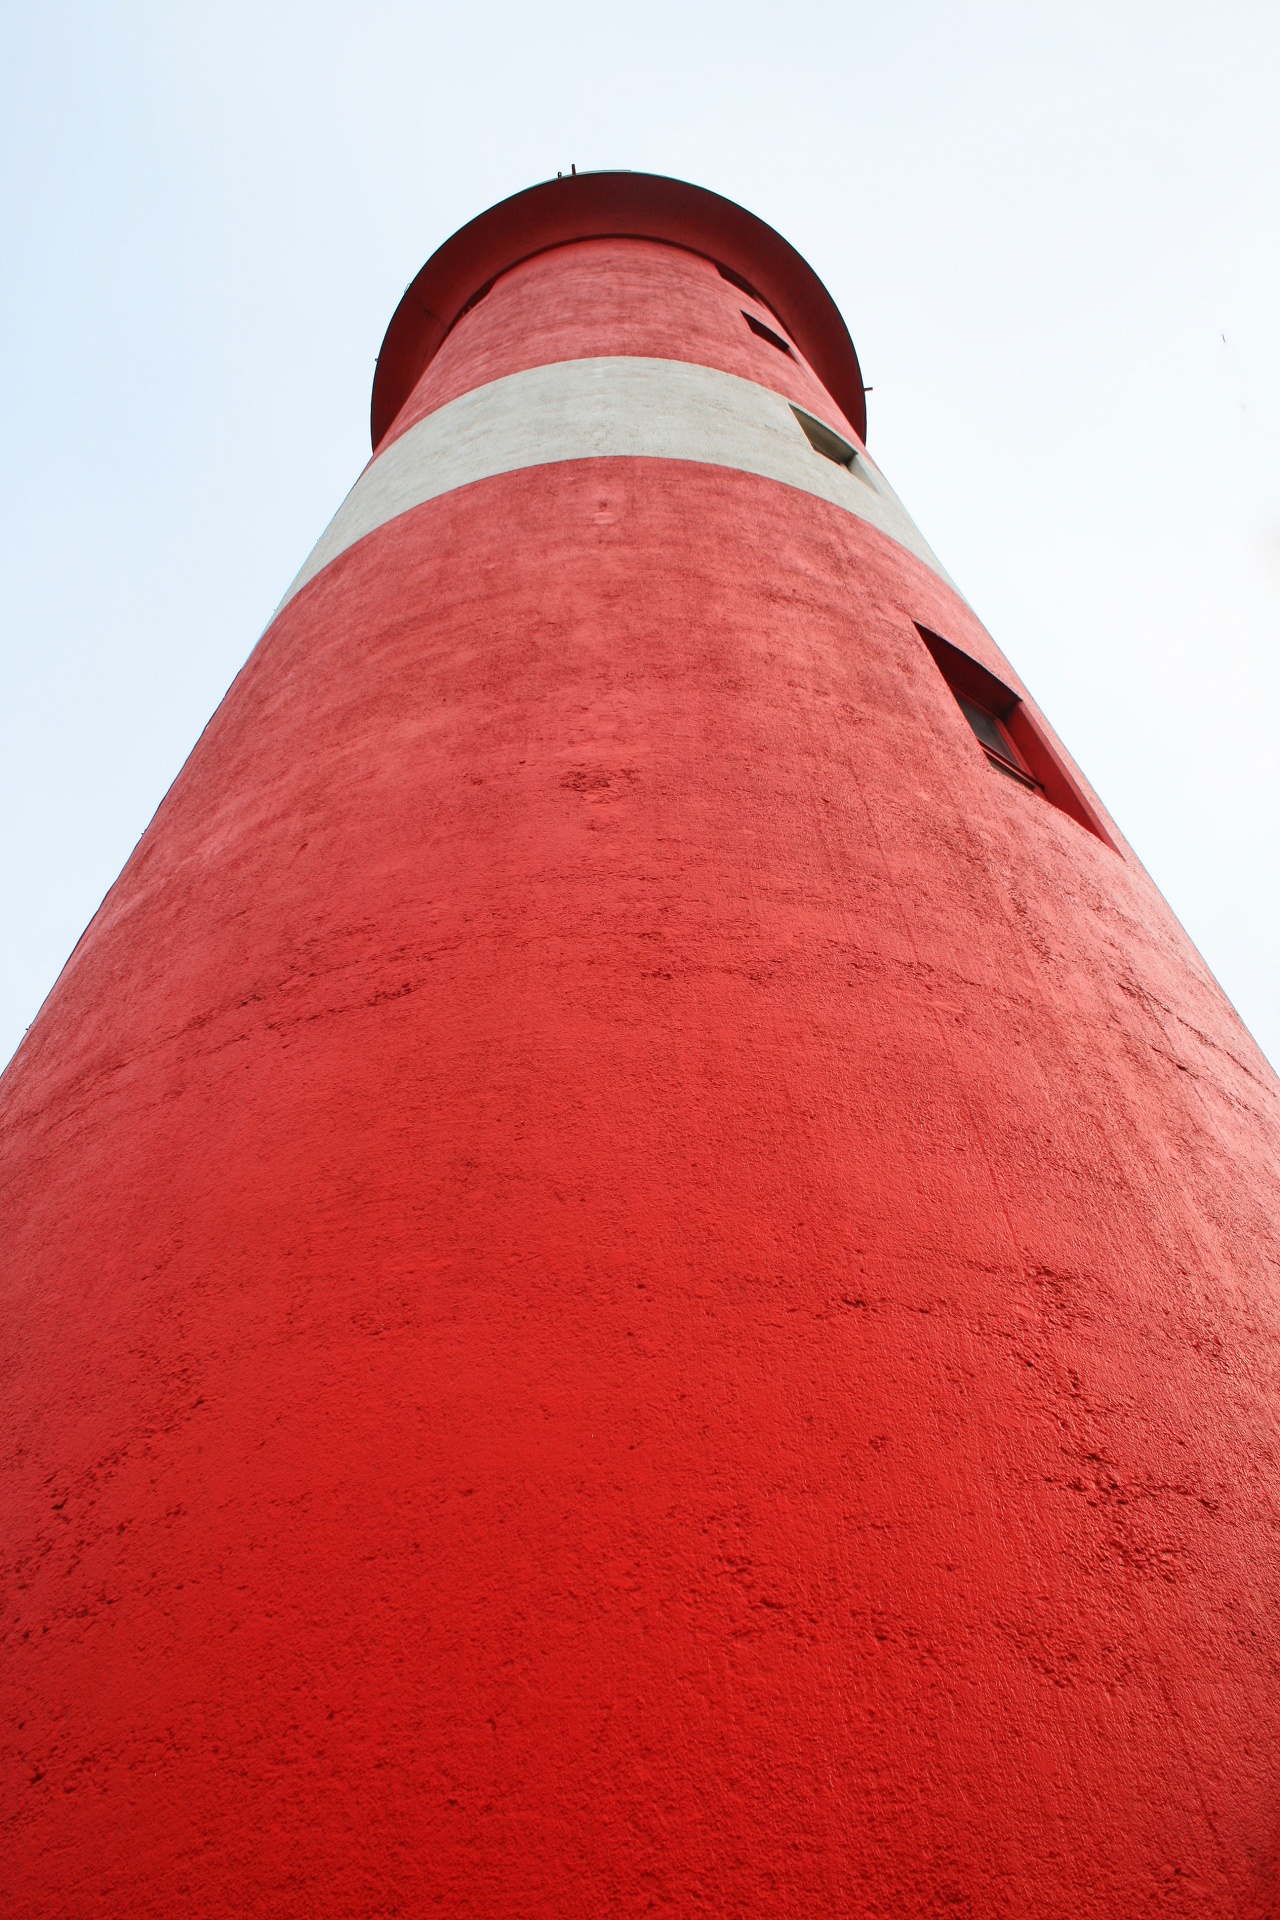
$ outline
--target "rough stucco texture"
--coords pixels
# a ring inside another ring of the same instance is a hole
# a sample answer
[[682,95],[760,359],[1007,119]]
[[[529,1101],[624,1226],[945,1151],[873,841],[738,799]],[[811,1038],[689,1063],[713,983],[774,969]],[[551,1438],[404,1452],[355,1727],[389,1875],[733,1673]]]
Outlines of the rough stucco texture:
[[[385,445],[430,412],[476,386],[531,367],[610,354],[640,358],[671,359],[711,367],[769,386],[818,415],[854,441],[858,437],[769,308],[725,280],[711,259],[657,242],[600,239],[548,250],[512,267],[452,330],[399,413]],[[749,312],[792,346],[789,356],[751,331],[742,313]]]
[[941,572],[938,561],[877,468],[860,452],[857,476],[846,466],[816,453],[791,406],[774,389],[705,367],[665,359],[641,360],[614,355],[545,364],[497,379],[433,411],[396,438],[367,466],[296,577],[281,605],[348,547],[401,513],[455,488],[538,464],[597,457],[672,459],[731,467],[810,492],[860,515]]
[[11,1918],[442,1915],[588,1920],[611,1914],[1079,1920],[1274,1915],[1277,1909],[1277,1083],[1139,866],[989,767],[911,622],[920,620],[1018,684],[964,604],[922,564],[840,508],[752,475],[671,461],[593,460],[502,475],[421,505],[347,551],[288,605],[233,686],[0,1084],[4,1359],[3,1884]]

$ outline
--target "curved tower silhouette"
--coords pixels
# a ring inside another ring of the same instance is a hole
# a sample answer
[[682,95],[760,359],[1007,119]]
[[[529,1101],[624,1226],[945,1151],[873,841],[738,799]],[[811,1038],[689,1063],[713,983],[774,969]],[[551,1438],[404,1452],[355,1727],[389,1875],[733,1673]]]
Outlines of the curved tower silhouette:
[[443,246],[404,295],[378,362],[368,465],[216,713],[0,1082],[4,1376],[4,1912],[34,1917],[465,1915],[530,1920],[652,1912],[797,1920],[1274,1915],[1280,1834],[1278,1440],[1280,1144],[1276,1078],[1006,658],[955,589],[866,450],[862,376],[840,315],[810,268],[767,226],[714,195],[662,178],[607,173],[547,182],[492,209]]

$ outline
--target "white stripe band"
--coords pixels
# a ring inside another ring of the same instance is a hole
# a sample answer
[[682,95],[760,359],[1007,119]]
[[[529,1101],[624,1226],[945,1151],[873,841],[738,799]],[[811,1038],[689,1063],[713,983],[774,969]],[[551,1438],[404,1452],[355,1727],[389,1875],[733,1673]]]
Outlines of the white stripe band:
[[852,471],[815,451],[787,401],[774,391],[720,371],[672,360],[608,357],[554,363],[519,372],[473,390],[428,415],[398,438],[365,469],[280,603],[282,607],[329,563],[362,538],[415,506],[478,480],[541,465],[593,457],[666,458],[718,465],[771,479],[820,497],[871,523],[953,585],[879,471],[860,453]]

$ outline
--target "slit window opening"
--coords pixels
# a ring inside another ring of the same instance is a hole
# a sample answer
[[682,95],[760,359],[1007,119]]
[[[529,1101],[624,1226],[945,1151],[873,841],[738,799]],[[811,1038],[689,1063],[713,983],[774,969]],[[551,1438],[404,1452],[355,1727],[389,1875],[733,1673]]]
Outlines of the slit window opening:
[[770,304],[762,298],[754,285],[741,274],[719,262],[715,262],[717,270],[722,279],[750,298],[765,306]]
[[814,450],[839,465],[851,468],[856,456],[856,449],[841,436],[819,419],[791,403],[791,410]]
[[856,448],[823,422],[793,403],[789,403],[792,412],[814,451],[849,471],[873,492],[880,491]]
[[743,309],[742,316],[752,333],[789,357],[794,358],[793,350],[787,341],[764,323]]
[[450,332],[465,318],[488,296],[500,276],[494,275],[472,294],[458,311],[449,325],[447,332]]
[[1041,796],[1053,807],[1067,815],[1114,852],[1119,850],[1069,766],[1064,763],[1021,697],[977,661],[934,632],[915,621],[916,630],[991,767]]
[[495,275],[472,294],[458,312],[457,319],[463,318],[485,299],[496,283]]
[[1001,771],[1009,772],[1029,785],[1039,785],[1028,773],[998,717],[986,708],[956,691],[955,697],[972,730],[990,759],[996,763]]

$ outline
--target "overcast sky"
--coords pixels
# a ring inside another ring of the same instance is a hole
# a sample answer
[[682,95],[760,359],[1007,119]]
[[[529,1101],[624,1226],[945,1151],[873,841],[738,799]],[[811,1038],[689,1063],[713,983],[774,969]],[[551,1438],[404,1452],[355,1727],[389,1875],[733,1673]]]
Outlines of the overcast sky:
[[368,396],[377,347],[404,285],[449,233],[492,202],[574,163],[671,173],[730,195],[778,228],[813,263],[847,318],[872,392],[868,443],[926,536],[1104,798],[1273,1063],[1280,1051],[1280,9],[1268,4],[944,5],[516,5],[48,4],[6,7],[0,56],[0,422],[4,451],[0,524],[0,1061],[10,1054],[285,588],[368,455]]

